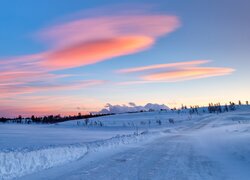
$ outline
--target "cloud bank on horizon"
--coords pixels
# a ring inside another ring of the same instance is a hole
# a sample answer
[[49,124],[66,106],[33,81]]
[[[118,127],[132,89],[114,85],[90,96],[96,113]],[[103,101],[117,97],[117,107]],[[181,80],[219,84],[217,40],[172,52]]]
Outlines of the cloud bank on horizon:
[[98,113],[105,114],[116,113],[114,114],[121,113],[133,112],[146,111],[153,110],[157,111],[162,110],[169,110],[169,107],[163,104],[159,104],[147,103],[147,104],[143,106],[137,105],[135,103],[131,102],[127,104],[129,105],[116,105],[106,104],[105,108],[98,112]]

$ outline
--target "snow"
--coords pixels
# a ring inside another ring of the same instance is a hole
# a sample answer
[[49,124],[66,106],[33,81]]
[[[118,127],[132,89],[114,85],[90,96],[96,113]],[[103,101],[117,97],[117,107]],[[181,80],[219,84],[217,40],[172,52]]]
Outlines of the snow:
[[[198,115],[191,115],[184,111],[179,114],[175,112],[167,111],[118,114],[119,115],[105,116],[91,119],[87,127],[83,120],[70,121],[57,124],[58,125],[40,125],[0,124],[0,179],[10,179],[14,178],[25,179],[193,179],[249,179],[250,175],[250,107],[244,106],[235,111],[226,113],[216,114],[203,113]],[[170,118],[174,120],[174,124],[168,122]]]

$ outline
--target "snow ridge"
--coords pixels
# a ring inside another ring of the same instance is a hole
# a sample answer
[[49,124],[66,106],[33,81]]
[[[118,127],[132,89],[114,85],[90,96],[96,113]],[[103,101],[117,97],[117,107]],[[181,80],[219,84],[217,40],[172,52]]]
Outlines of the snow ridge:
[[87,143],[70,145],[57,147],[48,147],[43,149],[35,150],[10,151],[8,152],[0,152],[0,179],[9,179],[22,176],[38,171],[60,165],[83,158],[87,153],[95,152],[105,148],[113,148],[122,145],[134,143],[144,140],[149,133],[140,133],[142,134],[122,135],[123,136],[118,135],[112,138],[105,140]]

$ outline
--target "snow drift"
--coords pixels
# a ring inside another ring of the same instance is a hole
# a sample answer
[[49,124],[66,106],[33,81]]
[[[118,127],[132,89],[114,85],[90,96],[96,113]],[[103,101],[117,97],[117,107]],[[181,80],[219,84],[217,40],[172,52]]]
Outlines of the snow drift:
[[7,179],[24,176],[25,175],[38,171],[67,163],[72,161],[77,160],[83,157],[88,153],[98,151],[105,148],[112,148],[117,146],[131,143],[135,143],[143,140],[148,133],[142,133],[138,135],[134,134],[130,135],[117,136],[106,140],[80,144],[76,144],[64,146],[56,147],[47,147],[43,149],[35,150],[24,149],[17,151],[10,151],[0,152],[0,179]]

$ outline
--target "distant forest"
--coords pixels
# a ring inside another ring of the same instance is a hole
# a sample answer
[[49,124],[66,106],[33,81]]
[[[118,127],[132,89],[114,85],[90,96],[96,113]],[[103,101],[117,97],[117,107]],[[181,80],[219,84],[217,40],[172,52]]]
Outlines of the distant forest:
[[61,115],[51,115],[47,116],[37,117],[33,115],[30,117],[24,118],[20,115],[16,118],[6,118],[2,117],[0,118],[0,122],[5,123],[9,123],[7,122],[14,123],[19,123],[26,124],[37,123],[52,124],[66,121],[82,119],[86,119],[103,116],[112,115],[114,114],[91,114],[91,113],[87,115],[81,115],[81,113],[78,113],[78,115],[71,116],[67,116],[61,117]]

